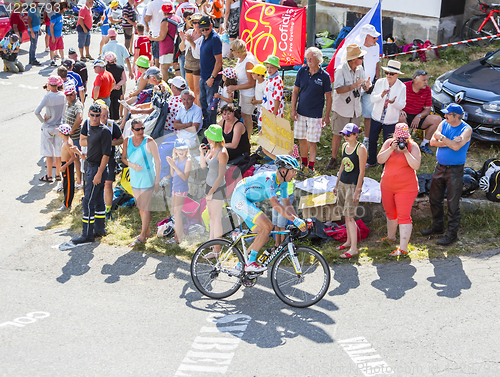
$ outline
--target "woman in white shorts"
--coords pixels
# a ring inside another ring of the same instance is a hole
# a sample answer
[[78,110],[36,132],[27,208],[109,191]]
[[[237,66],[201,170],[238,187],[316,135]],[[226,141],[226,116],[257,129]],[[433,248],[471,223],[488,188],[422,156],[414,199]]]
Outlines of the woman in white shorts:
[[[47,80],[47,88],[48,92],[44,97],[36,109],[35,114],[42,124],[41,131],[41,155],[46,157],[47,171],[46,175],[39,180],[50,183],[54,181],[52,177],[53,161],[55,157],[56,173],[56,180],[60,181],[61,153],[61,148],[62,140],[58,135],[57,127],[61,125],[65,106],[65,96],[62,90],[63,84],[62,79],[58,76],[52,75]],[[46,113],[43,116],[41,113],[44,108]]]
[[240,39],[235,39],[230,45],[233,55],[238,58],[235,68],[238,85],[232,85],[227,88],[229,93],[239,90],[239,104],[241,108],[243,121],[249,138],[251,137],[253,126],[252,115],[255,108],[251,101],[255,94],[255,81],[252,76],[251,72],[257,61],[253,54],[246,50],[246,45],[244,41]]

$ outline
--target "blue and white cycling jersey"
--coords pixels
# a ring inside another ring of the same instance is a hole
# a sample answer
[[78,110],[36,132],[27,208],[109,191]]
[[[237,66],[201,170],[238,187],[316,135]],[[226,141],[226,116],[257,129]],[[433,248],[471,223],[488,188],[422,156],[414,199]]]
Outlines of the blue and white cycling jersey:
[[250,177],[244,178],[237,186],[234,190],[243,190],[243,192],[248,201],[255,203],[260,202],[268,198],[279,196],[282,198],[288,198],[288,183],[286,182],[278,183],[276,175],[276,172],[263,172]]
[[253,176],[245,178],[239,182],[234,191],[231,200],[231,206],[234,212],[243,218],[250,230],[254,230],[258,226],[254,223],[259,215],[263,213],[261,209],[257,208],[254,203],[260,202],[268,198],[277,197],[278,193],[282,198],[288,198],[288,192],[289,182],[282,182],[281,184],[277,181],[276,172],[259,173]]

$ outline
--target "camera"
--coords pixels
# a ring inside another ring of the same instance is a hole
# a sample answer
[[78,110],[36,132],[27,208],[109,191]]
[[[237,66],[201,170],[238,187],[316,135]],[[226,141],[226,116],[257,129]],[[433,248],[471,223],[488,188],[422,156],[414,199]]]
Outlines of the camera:
[[396,140],[398,144],[398,146],[400,150],[405,150],[403,149],[407,148],[407,142],[405,138],[399,137],[401,138],[397,138],[397,140]]
[[353,92],[354,97],[356,98],[360,97],[360,94],[359,89],[354,89]]

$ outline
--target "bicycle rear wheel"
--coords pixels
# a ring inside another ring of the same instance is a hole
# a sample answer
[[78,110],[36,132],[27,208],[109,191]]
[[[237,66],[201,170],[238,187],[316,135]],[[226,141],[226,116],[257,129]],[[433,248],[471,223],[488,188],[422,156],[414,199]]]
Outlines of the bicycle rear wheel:
[[288,252],[286,251],[280,254],[273,266],[271,273],[271,280],[273,288],[277,296],[285,303],[294,307],[304,308],[315,304],[321,300],[328,290],[330,283],[330,271],[329,266],[324,257],[317,251],[309,247],[301,246],[296,246],[295,249],[302,273],[299,275],[295,272],[295,268]]
[[[488,20],[484,27],[483,27],[479,33],[478,30],[485,18],[481,16],[475,16],[466,21],[463,26],[462,31],[462,38],[465,40],[478,38],[498,34],[491,20]],[[478,46],[483,47],[489,45],[493,39],[488,39],[484,40],[466,43],[470,46]]]
[[[191,267],[191,275],[193,282],[198,290],[204,295],[216,299],[220,299],[228,297],[235,293],[241,286],[239,277],[245,264],[243,256],[240,250],[236,247],[230,248],[231,242],[221,239],[214,239],[206,242],[199,247],[192,258]],[[216,256],[207,259],[214,250],[214,246],[220,246],[220,253]],[[236,268],[239,262],[242,269]]]

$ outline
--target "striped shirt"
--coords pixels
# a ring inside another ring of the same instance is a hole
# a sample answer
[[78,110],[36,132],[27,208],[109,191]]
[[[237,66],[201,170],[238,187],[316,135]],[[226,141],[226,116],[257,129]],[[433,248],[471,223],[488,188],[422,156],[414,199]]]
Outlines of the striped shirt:
[[125,20],[125,17],[133,21],[136,21],[136,13],[133,7],[127,2],[123,7],[122,12],[122,27],[132,27],[133,25],[129,23],[129,22]]

